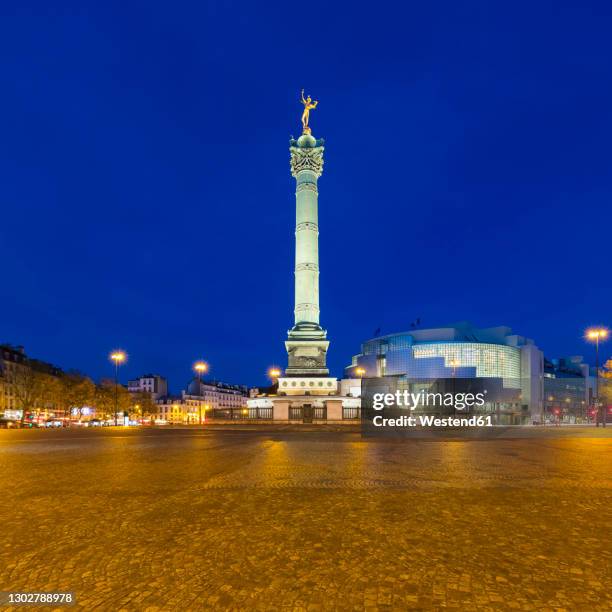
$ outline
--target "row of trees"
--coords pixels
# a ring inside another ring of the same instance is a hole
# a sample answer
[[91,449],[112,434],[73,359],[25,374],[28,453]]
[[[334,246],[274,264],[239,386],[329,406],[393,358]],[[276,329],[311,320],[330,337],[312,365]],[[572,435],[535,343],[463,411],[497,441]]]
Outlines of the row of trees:
[[97,418],[103,419],[115,414],[115,400],[119,414],[126,412],[143,418],[152,415],[156,412],[156,406],[148,392],[129,393],[125,387],[115,384],[113,380],[103,380],[97,385],[91,379],[76,371],[49,373],[27,364],[19,364],[11,373],[5,382],[11,385],[12,393],[16,400],[17,405],[22,411],[22,423],[28,414],[37,414],[46,410],[68,417],[72,415],[80,418],[84,407],[94,408]]

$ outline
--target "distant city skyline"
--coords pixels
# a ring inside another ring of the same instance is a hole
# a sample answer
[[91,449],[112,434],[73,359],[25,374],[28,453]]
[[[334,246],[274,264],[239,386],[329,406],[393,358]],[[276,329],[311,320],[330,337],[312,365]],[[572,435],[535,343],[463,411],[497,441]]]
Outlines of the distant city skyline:
[[[511,7],[484,5],[467,8],[448,2],[369,13],[328,6],[315,12],[305,28],[316,44],[301,46],[302,6],[236,3],[230,7],[190,4],[186,20],[182,9],[152,2],[144,13],[136,6],[79,5],[64,11],[56,7],[13,5],[0,22],[3,55],[0,156],[2,208],[3,281],[0,285],[0,341],[24,345],[28,355],[99,378],[114,375],[107,354],[120,347],[129,354],[119,373],[122,383],[148,371],[166,376],[173,392],[186,386],[197,358],[210,363],[209,377],[237,384],[264,385],[269,365],[287,366],[284,338],[293,321],[294,180],[289,173],[288,137],[301,134],[301,88],[320,101],[311,118],[312,135],[325,139],[325,172],[320,181],[321,325],[328,330],[330,372],[338,376],[378,327],[383,334],[407,331],[418,317],[425,328],[466,320],[481,328],[504,324],[533,339],[548,357],[582,355],[593,364],[595,351],[582,337],[590,325],[610,325],[610,250],[605,232],[612,222],[612,99],[609,8],[581,3],[554,7],[519,2]],[[612,341],[601,346],[602,362],[612,354]]]

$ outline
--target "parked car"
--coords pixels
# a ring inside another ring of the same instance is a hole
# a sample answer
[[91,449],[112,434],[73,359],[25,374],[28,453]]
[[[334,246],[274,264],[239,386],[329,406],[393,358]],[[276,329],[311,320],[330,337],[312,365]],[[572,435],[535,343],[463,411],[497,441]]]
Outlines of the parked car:
[[54,418],[48,418],[45,423],[44,426],[48,428],[55,428],[62,427],[64,422],[60,419]]

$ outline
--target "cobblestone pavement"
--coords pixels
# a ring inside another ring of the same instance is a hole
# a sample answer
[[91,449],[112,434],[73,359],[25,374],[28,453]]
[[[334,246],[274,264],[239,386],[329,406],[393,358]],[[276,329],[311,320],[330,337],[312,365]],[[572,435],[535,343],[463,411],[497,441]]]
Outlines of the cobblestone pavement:
[[113,429],[72,431],[0,431],[1,502],[0,591],[75,591],[78,602],[74,609],[105,610],[287,609],[292,610],[430,609],[491,610],[611,610],[612,440],[581,438],[474,441],[470,442],[362,440],[356,433],[274,431],[130,430]]

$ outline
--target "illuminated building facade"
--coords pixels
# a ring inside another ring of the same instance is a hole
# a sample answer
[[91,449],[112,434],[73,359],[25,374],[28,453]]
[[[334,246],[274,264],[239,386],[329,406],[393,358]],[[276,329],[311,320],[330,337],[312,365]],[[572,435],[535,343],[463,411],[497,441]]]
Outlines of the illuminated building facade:
[[239,385],[233,385],[217,381],[211,382],[194,379],[180,396],[174,397],[163,397],[156,402],[158,407],[156,418],[172,423],[197,423],[201,420],[213,418],[223,419],[242,418],[245,414],[248,395],[247,387]]
[[492,328],[477,329],[465,321],[447,327],[420,329],[373,338],[363,343],[361,353],[353,357],[351,365],[345,369],[347,376],[353,376],[360,367],[366,377],[399,376],[411,380],[458,378],[483,379],[499,382],[499,387],[509,399],[501,405],[489,407],[502,415],[501,421],[509,423],[541,422],[543,417],[543,355],[532,340],[513,334],[510,328],[501,326]]
[[152,399],[155,400],[167,396],[168,392],[168,388],[167,379],[157,374],[145,374],[135,379],[128,381],[128,391],[131,393],[149,393]]
[[584,363],[581,356],[573,356],[555,359],[544,359],[544,395],[543,400],[545,421],[549,422],[572,423],[585,423],[594,421],[592,410],[594,396],[595,378],[591,376],[588,364]]

